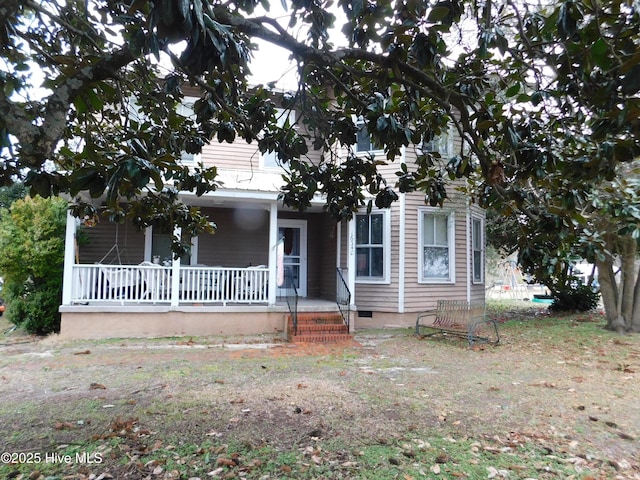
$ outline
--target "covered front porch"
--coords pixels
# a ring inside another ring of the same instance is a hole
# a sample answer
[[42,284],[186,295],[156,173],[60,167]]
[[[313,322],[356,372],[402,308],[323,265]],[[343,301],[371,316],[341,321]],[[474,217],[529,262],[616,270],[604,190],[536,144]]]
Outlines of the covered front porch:
[[86,226],[69,215],[67,227],[61,334],[68,338],[188,335],[251,334],[285,330],[286,318],[295,307],[299,311],[347,311],[347,324],[353,300],[349,294],[348,257],[346,250],[348,227],[337,225],[321,210],[299,213],[281,209],[275,199],[262,200],[214,197],[199,206],[217,226],[216,234],[192,238],[190,253],[177,259],[170,251],[171,235],[180,235],[180,231],[170,231],[158,224],[140,232],[128,224],[116,225],[105,221]]

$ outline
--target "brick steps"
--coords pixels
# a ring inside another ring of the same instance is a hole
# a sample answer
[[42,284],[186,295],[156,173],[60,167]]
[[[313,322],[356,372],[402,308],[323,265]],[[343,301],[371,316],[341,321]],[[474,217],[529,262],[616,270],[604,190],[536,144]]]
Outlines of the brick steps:
[[291,316],[287,314],[287,336],[290,341],[296,343],[323,343],[344,342],[352,340],[353,338],[339,313],[329,312],[304,312],[298,314],[297,329],[297,334],[293,336],[293,326]]

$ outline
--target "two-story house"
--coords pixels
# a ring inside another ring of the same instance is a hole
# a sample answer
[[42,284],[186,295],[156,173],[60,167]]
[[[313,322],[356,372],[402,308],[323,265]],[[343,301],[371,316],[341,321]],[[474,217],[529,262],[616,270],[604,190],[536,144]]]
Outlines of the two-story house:
[[[240,141],[230,144],[213,143],[205,147],[198,159],[184,155],[183,163],[199,161],[217,166],[222,187],[201,197],[183,192],[184,202],[198,206],[218,226],[215,234],[191,238],[190,254],[173,260],[170,248],[172,230],[167,225],[155,225],[141,232],[127,224],[117,225],[105,221],[85,226],[69,215],[67,227],[61,333],[64,338],[82,338],[271,333],[286,331],[292,317],[298,320],[320,319],[321,324],[332,323],[327,318],[338,318],[343,330],[371,327],[413,326],[417,312],[434,307],[438,299],[484,300],[484,211],[453,189],[444,208],[426,206],[423,193],[403,194],[389,209],[358,213],[352,220],[337,223],[324,211],[321,197],[305,212],[292,211],[278,202],[282,171],[273,154],[261,155],[256,145]],[[381,169],[392,185],[400,161],[412,165],[416,150],[405,148],[401,159]],[[457,141],[449,134],[428,146],[447,154]],[[364,131],[354,147],[361,154],[372,151],[380,156]],[[306,327],[307,340],[329,338],[321,326]],[[310,150],[309,161],[319,160],[320,152]]]

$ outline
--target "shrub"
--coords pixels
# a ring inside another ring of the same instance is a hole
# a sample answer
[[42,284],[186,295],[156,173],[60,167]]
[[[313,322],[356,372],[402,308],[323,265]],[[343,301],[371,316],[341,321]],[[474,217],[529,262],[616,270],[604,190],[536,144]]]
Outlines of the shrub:
[[593,310],[598,306],[600,295],[599,291],[593,289],[591,286],[581,284],[579,285],[567,286],[566,288],[553,294],[554,300],[549,309],[555,311],[568,311],[587,312]]
[[7,317],[12,323],[24,327],[29,333],[42,334],[59,331],[60,319],[58,311],[61,300],[66,216],[67,202],[59,198],[45,199],[39,197],[27,198],[12,203],[10,210],[4,210],[0,218],[0,274],[5,279],[6,309]]

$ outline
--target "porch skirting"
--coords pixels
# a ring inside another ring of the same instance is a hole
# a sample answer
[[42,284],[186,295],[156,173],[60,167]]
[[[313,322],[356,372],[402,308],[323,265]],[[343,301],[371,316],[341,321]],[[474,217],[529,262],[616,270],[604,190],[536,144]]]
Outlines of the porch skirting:
[[248,335],[270,333],[284,333],[287,308],[279,306],[246,306],[228,307],[184,306],[179,307],[159,306],[117,306],[113,305],[93,306],[74,306],[61,306],[61,320],[60,339],[94,339],[187,336],[230,335]]

